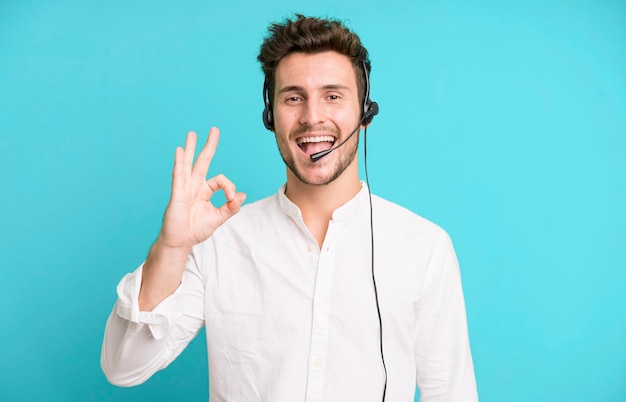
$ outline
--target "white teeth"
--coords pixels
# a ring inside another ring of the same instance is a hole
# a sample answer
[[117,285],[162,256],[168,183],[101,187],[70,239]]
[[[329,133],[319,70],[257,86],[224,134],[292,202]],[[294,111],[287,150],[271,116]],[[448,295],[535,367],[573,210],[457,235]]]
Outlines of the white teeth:
[[314,137],[305,137],[298,139],[298,144],[308,143],[329,142],[333,142],[334,144],[335,138],[331,136],[316,136]]

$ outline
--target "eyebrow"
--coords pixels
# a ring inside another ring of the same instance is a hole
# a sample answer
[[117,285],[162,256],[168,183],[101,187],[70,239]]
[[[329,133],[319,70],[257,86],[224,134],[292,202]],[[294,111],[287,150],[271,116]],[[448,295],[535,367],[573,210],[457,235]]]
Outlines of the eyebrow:
[[[280,94],[290,92],[295,92],[304,91],[304,87],[292,85],[294,86],[287,86],[282,88],[277,92]],[[337,84],[328,84],[323,86],[322,87],[323,90],[348,90],[349,88],[348,86]]]

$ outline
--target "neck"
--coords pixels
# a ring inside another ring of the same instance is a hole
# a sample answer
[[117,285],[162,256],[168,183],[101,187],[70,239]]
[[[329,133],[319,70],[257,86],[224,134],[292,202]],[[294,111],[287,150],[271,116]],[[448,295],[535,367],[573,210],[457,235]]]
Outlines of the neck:
[[358,163],[356,157],[352,164],[335,180],[325,185],[312,185],[304,183],[297,178],[288,168],[287,171],[287,183],[285,195],[295,204],[299,207],[305,224],[317,241],[321,248],[332,215],[335,210],[346,203],[356,195],[361,190],[361,184],[358,175]]

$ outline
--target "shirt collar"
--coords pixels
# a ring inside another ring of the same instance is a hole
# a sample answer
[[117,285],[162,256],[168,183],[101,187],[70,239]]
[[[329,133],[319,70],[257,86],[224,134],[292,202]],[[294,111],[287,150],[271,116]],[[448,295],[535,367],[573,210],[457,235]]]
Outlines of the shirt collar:
[[[368,192],[368,188],[365,182],[361,181],[361,189],[355,196],[334,211],[331,220],[338,222],[350,219],[356,212],[361,210],[362,206],[369,203]],[[293,217],[297,217],[301,219],[301,212],[298,206],[291,201],[285,194],[286,184],[283,184],[278,191],[278,201],[281,208],[286,214]]]

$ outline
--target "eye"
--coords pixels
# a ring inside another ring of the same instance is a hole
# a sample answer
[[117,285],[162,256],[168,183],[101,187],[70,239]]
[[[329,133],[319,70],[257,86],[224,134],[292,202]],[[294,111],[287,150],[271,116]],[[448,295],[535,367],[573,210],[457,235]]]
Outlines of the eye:
[[285,98],[284,102],[288,104],[293,104],[302,101],[302,98],[299,96],[294,95],[286,98]]
[[340,98],[340,96],[335,94],[331,94],[333,95],[329,95],[328,98],[330,100],[339,100]]

